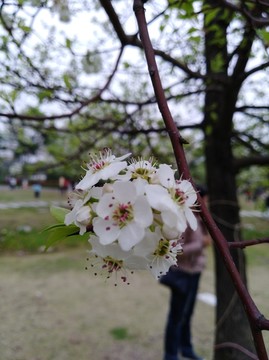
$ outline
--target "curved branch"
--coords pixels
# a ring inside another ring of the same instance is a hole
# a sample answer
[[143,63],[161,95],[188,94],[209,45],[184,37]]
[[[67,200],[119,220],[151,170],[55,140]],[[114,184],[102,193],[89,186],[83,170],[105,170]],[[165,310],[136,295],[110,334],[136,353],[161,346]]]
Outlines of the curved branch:
[[[142,42],[138,39],[136,34],[132,35],[127,35],[124,30],[120,22],[117,14],[111,2],[106,0],[99,0],[108,17],[123,47],[124,46],[131,45],[138,48],[143,49]],[[184,71],[189,77],[197,79],[204,79],[204,75],[198,72],[193,71],[184,64],[168,55],[164,51],[153,49],[154,53],[173,65],[174,66]]]
[[251,75],[256,73],[257,72],[261,70],[263,70],[269,67],[269,61],[267,62],[266,62],[255,67],[244,73],[242,77],[244,80]]
[[269,163],[269,155],[265,156],[259,155],[261,156],[249,156],[247,157],[234,160],[234,167],[237,172],[240,169],[248,167],[252,165],[254,165],[267,166]]
[[244,112],[246,110],[269,110],[269,105],[263,106],[247,105],[243,105],[245,106],[236,107],[236,109],[235,110],[239,112]]
[[121,58],[123,53],[123,48],[121,48],[113,70],[103,87],[98,91],[98,93],[81,103],[81,105],[77,107],[73,110],[67,113],[63,114],[47,116],[34,116],[30,115],[18,114],[16,112],[12,113],[0,113],[0,116],[10,119],[16,118],[22,120],[33,120],[37,121],[52,120],[62,119],[66,118],[70,118],[79,113],[80,113],[80,111],[91,103],[95,102],[100,99],[101,96],[103,92],[107,89],[111,82],[116,72]]
[[[245,17],[253,26],[262,27],[260,26],[265,26],[269,25],[269,18],[267,17],[268,18],[259,17],[255,16],[243,6],[240,6],[236,5],[229,1],[225,0],[218,0],[219,4],[220,3],[227,8],[239,13]],[[264,6],[268,6],[268,4],[263,4]]]
[[[188,179],[192,181],[182,144],[181,138],[172,117],[165,98],[151,42],[149,36],[145,17],[145,13],[142,0],[134,0],[133,6],[139,29],[141,39],[144,49],[148,66],[148,69],[158,104],[161,113],[169,135],[173,147],[174,153],[179,171],[183,174],[183,178]],[[198,200],[201,206],[201,216],[208,229],[211,236],[215,242],[223,258],[226,267],[236,288],[238,294],[243,304],[250,323],[253,336],[255,340],[256,350],[260,360],[268,360],[263,338],[260,330],[258,321],[262,316],[243,282],[230,253],[226,240],[214,221],[201,197],[198,192]]]

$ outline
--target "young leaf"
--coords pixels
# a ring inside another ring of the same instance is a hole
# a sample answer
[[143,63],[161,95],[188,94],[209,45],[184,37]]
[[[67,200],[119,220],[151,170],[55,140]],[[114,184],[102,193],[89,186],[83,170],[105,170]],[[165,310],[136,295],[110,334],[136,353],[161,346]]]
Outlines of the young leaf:
[[67,226],[66,227],[63,223],[62,226],[55,227],[48,230],[49,234],[49,235],[46,242],[46,246],[45,250],[46,250],[54,244],[58,243],[59,241],[63,240],[69,236],[73,235],[77,235],[79,232],[79,228],[73,225]]
[[68,209],[55,206],[51,206],[50,211],[51,215],[58,221],[61,223],[64,223],[64,220],[67,213],[69,213],[69,211]]

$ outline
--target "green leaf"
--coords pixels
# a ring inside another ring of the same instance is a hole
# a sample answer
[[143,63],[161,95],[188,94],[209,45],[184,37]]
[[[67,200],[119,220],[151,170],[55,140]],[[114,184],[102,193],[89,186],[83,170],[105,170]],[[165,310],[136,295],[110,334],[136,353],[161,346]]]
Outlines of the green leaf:
[[71,84],[69,75],[66,73],[63,75],[63,79],[65,84],[69,91],[70,89],[71,91],[72,86]]
[[129,62],[125,61],[124,63],[123,61],[123,65],[125,69],[127,69],[131,66]]
[[[88,241],[89,237],[89,233],[87,232],[82,235],[71,235],[65,238],[66,239],[73,241],[76,240],[74,241],[81,242]],[[92,248],[91,244],[89,242],[89,250],[93,249]]]
[[50,226],[45,228],[45,229],[42,230],[42,234],[44,232],[46,232],[50,231],[56,228],[66,226],[64,223],[56,223],[58,224],[54,224]]
[[215,57],[210,60],[211,70],[216,73],[219,72],[223,71],[224,66],[225,64],[221,53],[217,53]]
[[41,102],[42,101],[45,99],[51,99],[53,96],[53,91],[46,89],[45,89],[41,91],[37,94],[37,96]]
[[20,28],[26,33],[30,33],[32,29],[31,28],[31,27],[25,25],[21,25]]
[[66,47],[71,50],[72,42],[69,38],[67,38],[65,39],[66,45]]
[[269,31],[265,29],[261,29],[263,30],[258,30],[259,35],[263,41],[266,46],[268,46],[269,44]]
[[212,8],[208,9],[205,13],[205,26],[209,26],[212,21],[215,20],[220,11],[220,9],[219,8],[211,9]]
[[19,95],[19,91],[18,91],[15,89],[11,91],[10,95],[12,102],[14,102],[18,96]]
[[55,227],[48,230],[49,235],[46,241],[46,246],[45,250],[49,249],[48,248],[62,240],[63,240],[72,235],[77,235],[79,231],[79,228],[73,225],[67,226],[66,227],[63,223],[62,226]]
[[61,223],[63,223],[65,219],[66,213],[67,215],[70,211],[68,209],[60,207],[55,206],[51,206],[50,208],[50,212],[53,217],[58,221]]

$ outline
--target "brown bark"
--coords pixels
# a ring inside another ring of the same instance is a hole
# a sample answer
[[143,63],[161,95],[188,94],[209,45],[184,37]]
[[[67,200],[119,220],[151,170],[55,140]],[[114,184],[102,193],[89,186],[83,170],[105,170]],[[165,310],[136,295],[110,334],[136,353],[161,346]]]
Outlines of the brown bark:
[[[228,76],[227,68],[229,62],[226,45],[226,30],[229,23],[229,18],[220,13],[209,22],[205,21],[205,50],[208,80],[207,86],[217,87],[218,91],[207,91],[205,99],[204,120],[207,181],[210,199],[210,211],[216,223],[226,239],[230,242],[240,239],[240,227],[239,206],[237,197],[236,176],[233,165],[234,161],[231,144],[233,121],[237,96],[241,85],[241,76],[245,68],[252,42],[251,38],[244,46],[238,48],[238,58],[232,76]],[[246,360],[246,353],[251,352],[255,358],[255,349],[253,344],[251,331],[245,311],[233,283],[223,262],[223,258],[215,247],[216,287],[217,296],[215,344],[214,360]],[[231,255],[244,283],[246,284],[246,277],[245,258],[243,252],[239,249],[231,249]],[[214,6],[214,1],[209,0],[204,3],[210,6]],[[217,58],[222,59],[218,64],[214,63]],[[221,41],[217,42],[218,36]]]

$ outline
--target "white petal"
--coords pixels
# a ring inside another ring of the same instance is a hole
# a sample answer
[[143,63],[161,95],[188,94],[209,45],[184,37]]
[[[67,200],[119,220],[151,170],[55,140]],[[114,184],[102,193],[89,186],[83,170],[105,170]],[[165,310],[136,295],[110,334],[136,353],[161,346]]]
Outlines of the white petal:
[[101,245],[99,237],[95,236],[96,235],[91,235],[89,239],[89,242],[92,246],[92,252],[103,258],[109,256],[113,257],[114,258],[123,259],[127,256],[131,256],[131,253],[124,252],[117,243],[110,244],[106,245]]
[[176,228],[178,231],[183,232],[186,230],[187,224],[186,219],[183,213],[177,209],[179,211],[174,212],[170,211],[165,211],[161,213],[161,214],[164,224],[171,228]]
[[84,199],[84,204],[92,198],[99,199],[101,198],[102,194],[102,187],[92,187],[88,192]]
[[138,196],[146,194],[145,193],[145,187],[148,183],[145,179],[139,178],[134,180],[133,181],[134,186],[135,184],[136,191]]
[[138,197],[134,205],[133,204],[134,214],[135,221],[139,223],[143,227],[147,227],[151,225],[153,221],[153,216],[151,208],[148,202],[147,201],[145,196],[142,196]]
[[82,235],[86,232],[87,228],[85,227],[87,226],[81,223],[78,223],[77,225],[80,229],[79,234]]
[[114,209],[116,205],[115,197],[114,197],[113,193],[105,193],[101,198],[99,202],[96,207],[96,211],[99,216],[103,218],[105,218],[108,216],[110,216]]
[[92,251],[91,249],[90,253],[92,252],[98,255],[99,256],[104,257],[108,255],[107,250],[107,246],[101,245],[100,242],[100,238],[95,235],[90,235],[89,240],[88,240],[92,247]]
[[93,185],[97,184],[100,179],[99,173],[92,173],[92,171],[90,170],[88,170],[85,175],[83,179],[77,184],[75,188],[77,189],[84,190],[90,189]]
[[133,246],[140,242],[143,238],[145,233],[144,229],[134,222],[133,222],[122,228],[118,239],[120,245],[122,249],[126,251],[130,250]]
[[167,188],[171,188],[175,186],[175,182],[174,171],[171,167],[166,164],[162,164],[159,166],[158,175],[161,185]]
[[115,160],[120,161],[125,159],[131,156],[132,154],[133,153],[128,153],[124,155],[123,155],[120,157],[116,157]]
[[113,184],[114,193],[117,200],[121,203],[127,204],[129,201],[132,205],[137,197],[135,185],[131,182],[122,182],[118,181]]
[[64,223],[66,224],[64,225],[70,225],[70,224],[75,222],[77,215],[77,213],[79,210],[83,205],[83,200],[79,199],[80,200],[77,200],[75,204],[73,209],[67,214],[66,214]]
[[119,243],[115,242],[114,243],[110,245],[105,245],[109,247],[109,256],[110,256],[115,259],[124,260],[125,262],[125,259],[129,257],[134,253],[131,251],[125,251],[120,247]]
[[185,180],[182,180],[178,185],[177,183],[177,187],[186,194],[187,198],[186,200],[186,204],[190,206],[194,204],[197,199],[197,195],[192,185],[189,181]]
[[125,261],[125,267],[131,270],[139,269],[140,270],[146,270],[147,268],[147,264],[148,262],[146,258],[145,257],[132,255],[132,256],[126,258]]
[[177,260],[172,258],[173,257],[169,257],[164,259],[163,258],[159,258],[158,261],[155,261],[150,264],[149,269],[155,278],[155,279],[159,279],[161,275],[166,274],[171,266],[177,264]]
[[173,202],[170,196],[170,195],[166,189],[159,185],[149,185],[145,186],[146,196],[151,207],[155,209],[160,211],[169,209],[172,205]]
[[195,216],[191,210],[187,207],[185,207],[185,211],[184,209],[185,215],[189,224],[191,228],[191,229],[195,231],[197,228],[197,220]]
[[179,239],[181,237],[182,233],[182,232],[177,229],[175,225],[175,227],[169,227],[165,224],[164,223],[162,230],[162,232],[165,238],[169,240],[174,239]]
[[143,239],[138,244],[134,246],[134,254],[140,256],[146,256],[153,253],[156,248],[157,245],[160,238],[156,232],[152,232],[148,230],[145,235]]
[[118,237],[120,233],[120,228],[112,223],[111,221],[105,220],[101,218],[94,218],[93,223],[93,229],[97,236],[99,236],[100,242],[100,243],[104,245],[109,244],[116,240]]
[[89,221],[91,217],[90,214],[90,208],[88,206],[84,206],[78,211],[77,216],[77,221],[81,223],[86,222],[84,221]]
[[123,170],[127,165],[127,162],[123,161],[125,162],[113,162],[102,169],[100,171],[100,179],[106,180],[110,178],[112,178],[119,174],[119,172]]

